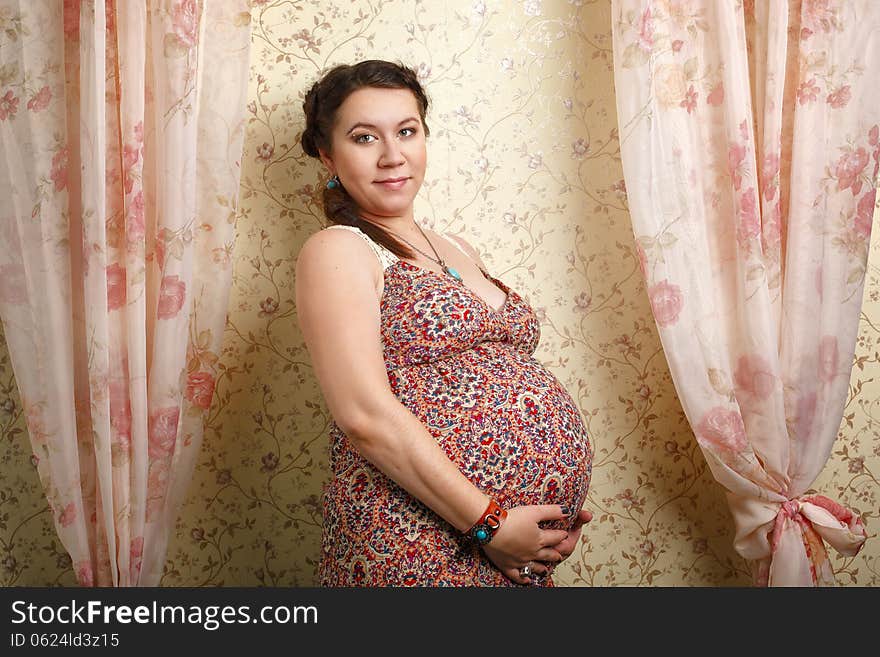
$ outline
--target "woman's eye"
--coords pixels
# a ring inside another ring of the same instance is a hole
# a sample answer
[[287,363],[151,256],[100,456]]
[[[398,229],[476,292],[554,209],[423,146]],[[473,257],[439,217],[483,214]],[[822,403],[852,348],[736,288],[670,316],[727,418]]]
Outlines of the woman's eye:
[[[355,143],[364,144],[372,143],[377,140],[377,136],[367,133],[359,135],[353,137]],[[408,127],[400,130],[398,135],[405,137],[411,136],[417,132],[416,127]]]

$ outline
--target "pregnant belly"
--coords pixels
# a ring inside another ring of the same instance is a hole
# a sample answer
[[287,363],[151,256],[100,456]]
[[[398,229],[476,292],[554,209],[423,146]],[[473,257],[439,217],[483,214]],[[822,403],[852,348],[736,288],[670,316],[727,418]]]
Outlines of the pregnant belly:
[[581,509],[589,487],[592,454],[588,436],[574,401],[555,376],[535,360],[507,345],[488,343],[443,360],[391,372],[389,378],[393,390],[402,403],[422,420],[451,459],[473,483],[507,507],[525,504],[559,504]]

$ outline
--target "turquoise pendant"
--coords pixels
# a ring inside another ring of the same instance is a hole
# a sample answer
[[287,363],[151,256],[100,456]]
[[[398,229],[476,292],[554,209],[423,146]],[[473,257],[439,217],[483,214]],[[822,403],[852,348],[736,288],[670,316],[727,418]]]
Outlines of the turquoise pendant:
[[460,283],[462,282],[462,278],[460,274],[454,268],[446,266],[445,269],[448,274]]

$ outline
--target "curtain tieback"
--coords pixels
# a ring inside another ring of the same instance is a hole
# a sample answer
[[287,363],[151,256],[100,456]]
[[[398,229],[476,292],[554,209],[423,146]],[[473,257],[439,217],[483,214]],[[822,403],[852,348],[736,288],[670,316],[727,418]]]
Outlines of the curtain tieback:
[[[844,556],[856,556],[868,536],[861,519],[849,509],[822,495],[808,495],[782,502],[775,519],[770,537],[770,543],[772,551],[770,569],[770,585],[805,585],[804,555],[809,563],[809,576],[813,584],[821,584],[833,580],[823,540]],[[794,573],[794,569],[799,570],[799,574]]]

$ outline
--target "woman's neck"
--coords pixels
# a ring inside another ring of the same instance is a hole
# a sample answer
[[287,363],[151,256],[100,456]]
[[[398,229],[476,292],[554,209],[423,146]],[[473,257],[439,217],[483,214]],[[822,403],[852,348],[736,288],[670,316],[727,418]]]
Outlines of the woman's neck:
[[413,213],[397,217],[380,217],[361,214],[361,219],[383,228],[394,234],[409,238],[420,234],[415,222]]

